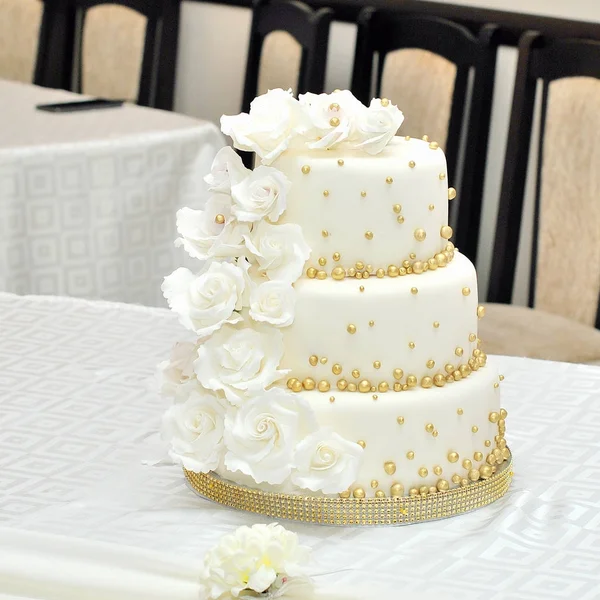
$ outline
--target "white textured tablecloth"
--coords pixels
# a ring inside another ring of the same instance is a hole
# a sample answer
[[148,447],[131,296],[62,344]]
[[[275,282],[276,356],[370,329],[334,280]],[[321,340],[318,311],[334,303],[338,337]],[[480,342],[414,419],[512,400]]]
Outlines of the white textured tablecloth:
[[[196,567],[207,549],[239,525],[266,521],[259,516],[232,511],[198,498],[186,487],[180,468],[169,464],[143,465],[163,456],[157,430],[165,404],[153,390],[153,366],[167,356],[171,343],[186,336],[167,310],[63,298],[21,297],[0,293],[0,599],[2,594],[46,599],[127,600],[192,600],[197,592]],[[503,384],[503,405],[508,409],[507,434],[515,459],[515,476],[511,490],[502,500],[479,511],[442,521],[395,528],[340,528],[284,523],[314,549],[314,573],[339,572],[319,578],[319,584],[353,590],[348,597],[368,600],[447,597],[465,600],[536,599],[585,600],[600,599],[600,368],[495,356],[506,378]]]
[[197,207],[205,200],[206,189],[202,178],[209,170],[215,154],[226,142],[215,125],[173,113],[129,105],[120,108],[60,114],[37,111],[35,105],[82,98],[71,93],[0,80],[0,290],[23,294],[54,294],[123,301],[151,305],[166,305],[159,290],[162,278],[181,264],[182,254],[174,248],[176,210],[183,206]]

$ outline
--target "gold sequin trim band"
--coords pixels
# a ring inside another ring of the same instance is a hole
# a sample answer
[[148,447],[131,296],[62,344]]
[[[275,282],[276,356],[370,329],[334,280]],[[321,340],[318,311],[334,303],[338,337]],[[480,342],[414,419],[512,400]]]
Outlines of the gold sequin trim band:
[[203,497],[234,509],[256,513],[276,519],[285,519],[304,522],[343,526],[401,525],[440,519],[465,513],[490,504],[503,496],[509,488],[513,474],[511,458],[489,478],[447,491],[421,496],[412,496],[377,498],[330,498],[284,494],[253,489],[231,483],[212,473],[198,474],[184,469],[186,477],[193,490]]

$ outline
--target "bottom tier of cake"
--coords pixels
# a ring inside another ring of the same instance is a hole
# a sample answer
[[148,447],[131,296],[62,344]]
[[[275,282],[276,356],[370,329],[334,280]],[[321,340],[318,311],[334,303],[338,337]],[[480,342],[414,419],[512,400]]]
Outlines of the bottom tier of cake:
[[[354,484],[338,496],[352,498],[419,496],[441,492],[491,478],[510,456],[504,436],[506,412],[500,407],[499,376],[491,363],[468,378],[444,387],[427,389],[417,388],[398,393],[365,394],[342,392],[327,394],[316,391],[301,392],[313,408],[320,427],[330,427],[344,439],[355,441],[364,448],[360,470]],[[270,492],[319,496],[324,494],[301,489],[292,485],[282,486],[257,485],[251,478],[238,472],[230,472],[222,465],[216,472],[219,476],[233,483]]]

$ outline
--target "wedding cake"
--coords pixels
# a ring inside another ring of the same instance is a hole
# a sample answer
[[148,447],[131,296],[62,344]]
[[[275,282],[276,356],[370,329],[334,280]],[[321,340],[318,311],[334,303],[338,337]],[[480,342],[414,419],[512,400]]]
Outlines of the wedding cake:
[[182,463],[189,482],[200,494],[228,505],[277,517],[339,524],[402,523],[449,516],[487,504],[504,494],[511,482],[511,456],[505,440],[506,411],[500,406],[500,375],[488,364],[478,336],[478,323],[485,311],[478,301],[476,272],[471,262],[452,245],[447,206],[457,193],[449,187],[444,153],[435,141],[396,136],[404,115],[385,97],[365,106],[347,91],[301,95],[298,100],[285,90],[273,90],[255,99],[248,114],[222,117],[221,126],[237,149],[256,153],[256,168],[247,170],[234,150],[226,146],[218,154],[206,179],[212,194],[201,210],[185,208],[177,213],[178,245],[199,262],[197,273],[181,267],[164,279],[163,292],[169,305],[194,338],[176,345],[169,360],[161,365],[162,391],[174,399],[162,422],[172,457]]

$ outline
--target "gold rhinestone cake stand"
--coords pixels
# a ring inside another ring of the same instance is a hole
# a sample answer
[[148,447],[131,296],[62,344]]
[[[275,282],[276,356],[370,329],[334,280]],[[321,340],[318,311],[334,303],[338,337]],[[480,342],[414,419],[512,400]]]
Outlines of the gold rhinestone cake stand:
[[247,511],[278,519],[284,519],[325,525],[348,526],[402,525],[435,520],[465,513],[490,504],[503,496],[509,488],[513,474],[511,457],[490,478],[471,483],[463,487],[424,496],[413,496],[381,498],[330,498],[266,492],[238,485],[223,479],[214,473],[200,474],[183,469],[192,489],[203,497],[234,509]]

